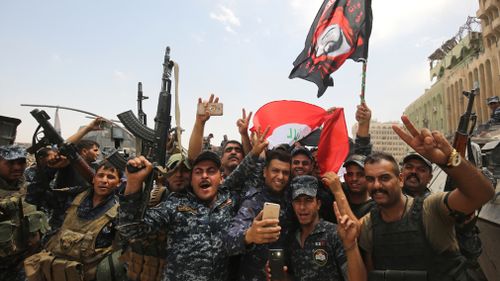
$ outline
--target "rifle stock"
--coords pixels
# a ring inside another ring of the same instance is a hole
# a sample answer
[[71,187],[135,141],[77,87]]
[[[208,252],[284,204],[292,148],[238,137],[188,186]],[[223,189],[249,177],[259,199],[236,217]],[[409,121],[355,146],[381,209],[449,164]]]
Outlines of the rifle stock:
[[[60,136],[52,125],[48,121],[51,117],[43,110],[34,109],[30,112],[39,124],[39,126],[35,132],[32,146],[27,151],[34,154],[40,148],[46,145],[57,145],[60,151],[60,153],[68,158],[72,167],[81,174],[88,183],[92,183],[95,172],[82,158],[78,153],[74,144],[69,143],[65,143],[64,139]],[[41,127],[43,130],[43,138],[37,142],[35,141]]]

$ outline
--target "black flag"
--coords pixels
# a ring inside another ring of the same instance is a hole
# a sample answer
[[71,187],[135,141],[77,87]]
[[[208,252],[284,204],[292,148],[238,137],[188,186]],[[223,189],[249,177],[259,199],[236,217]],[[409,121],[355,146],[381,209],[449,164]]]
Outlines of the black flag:
[[290,79],[297,77],[305,79],[315,83],[318,87],[318,97],[322,96],[328,86],[333,86],[333,80],[329,75],[337,70],[348,58],[358,61],[366,60],[368,53],[368,41],[371,33],[372,21],[371,0],[325,0],[322,5],[311,27],[305,43],[305,48],[293,63],[294,67],[289,76]]

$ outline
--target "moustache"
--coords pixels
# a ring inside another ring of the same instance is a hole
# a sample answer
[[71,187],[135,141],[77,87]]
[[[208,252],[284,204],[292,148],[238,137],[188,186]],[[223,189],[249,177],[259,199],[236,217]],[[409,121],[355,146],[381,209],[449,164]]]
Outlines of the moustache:
[[373,197],[375,193],[379,192],[384,194],[388,195],[388,192],[386,190],[380,189],[374,189],[376,190],[372,190],[370,193],[370,197],[371,196]]
[[418,174],[412,173],[408,175],[406,179],[408,180],[412,178],[415,178],[420,184],[420,180],[418,176],[416,175]]

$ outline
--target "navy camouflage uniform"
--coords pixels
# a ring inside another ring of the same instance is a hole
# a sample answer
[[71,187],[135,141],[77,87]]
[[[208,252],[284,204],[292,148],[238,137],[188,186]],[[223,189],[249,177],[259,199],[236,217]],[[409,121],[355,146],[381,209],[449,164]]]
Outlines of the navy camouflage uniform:
[[300,240],[300,230],[297,230],[291,238],[286,251],[288,271],[294,280],[309,281],[330,281],[347,280],[347,261],[342,242],[337,233],[336,225],[321,219],[311,234],[306,239],[304,243],[304,247],[301,247]]
[[80,186],[73,186],[57,188],[55,186],[55,182],[54,178],[58,170],[49,168],[46,168],[42,171],[38,171],[32,179],[27,189],[26,201],[31,204],[35,205],[49,214],[49,224],[53,233],[59,229],[64,221],[65,213],[75,197],[82,192],[92,188],[88,184]]
[[164,273],[163,280],[179,281],[190,280],[227,280],[229,254],[224,246],[222,236],[226,233],[231,218],[236,214],[238,202],[240,201],[240,191],[242,184],[255,168],[256,157],[249,153],[232,174],[225,179],[223,183],[219,186],[216,200],[210,208],[203,202],[199,200],[189,187],[184,192],[172,192],[167,199],[156,206],[147,210],[143,219],[138,207],[141,203],[143,194],[140,192],[128,195],[120,195],[119,230],[123,237],[128,240],[144,239],[148,234],[167,229],[167,265]]
[[[225,242],[229,252],[235,254],[241,254],[239,280],[266,280],[264,269],[266,263],[268,259],[269,248],[284,248],[288,231],[291,227],[293,211],[290,203],[291,199],[288,186],[284,191],[284,194],[275,194],[271,192],[269,187],[265,186],[257,189],[253,188],[248,191],[238,213],[231,223],[228,235]],[[272,202],[280,205],[279,224],[281,228],[280,238],[277,242],[270,244],[251,245],[247,247],[244,240],[245,232],[251,225],[255,217],[263,208],[264,202]]]
[[[24,258],[39,250],[39,236],[47,231],[48,227],[45,214],[36,210],[36,207],[27,203],[25,199],[26,193],[26,182],[24,176],[14,183],[9,183],[0,177],[0,276],[0,280],[5,281],[20,281],[25,279],[25,274],[23,266],[23,262]],[[15,145],[0,146],[0,158],[8,161],[26,158],[26,150],[22,147]],[[19,220],[20,212],[19,204],[22,204],[24,218],[29,223],[23,225]],[[27,241],[21,242],[19,237],[24,235]],[[20,234],[22,230],[26,234]],[[24,227],[29,229],[20,229]]]

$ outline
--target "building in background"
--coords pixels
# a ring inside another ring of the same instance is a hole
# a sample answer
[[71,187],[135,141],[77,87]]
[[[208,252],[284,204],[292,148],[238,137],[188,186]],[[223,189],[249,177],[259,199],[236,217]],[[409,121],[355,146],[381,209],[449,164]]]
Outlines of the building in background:
[[405,114],[420,127],[425,127],[442,131],[448,136],[452,136],[457,128],[461,114],[465,112],[467,104],[467,99],[462,93],[470,90],[477,84],[480,89],[474,104],[474,111],[477,116],[477,125],[482,124],[488,121],[490,113],[485,99],[499,94],[500,81],[499,76],[500,71],[499,66],[500,51],[497,45],[497,41],[500,37],[500,24],[499,11],[500,3],[488,0],[486,1],[480,0],[480,8],[477,13],[478,18],[470,17],[455,36],[446,42],[429,56],[430,66],[430,79],[434,82],[430,89],[425,90],[425,93],[405,109]]
[[[383,151],[392,154],[399,163],[401,163],[403,158],[412,150],[405,142],[401,140],[397,134],[392,130],[392,125],[396,124],[401,127],[403,127],[402,123],[397,121],[391,122],[382,122],[372,121],[370,124],[370,131],[371,141],[373,145],[373,151]],[[357,122],[352,129],[352,135],[355,136],[358,128]]]

